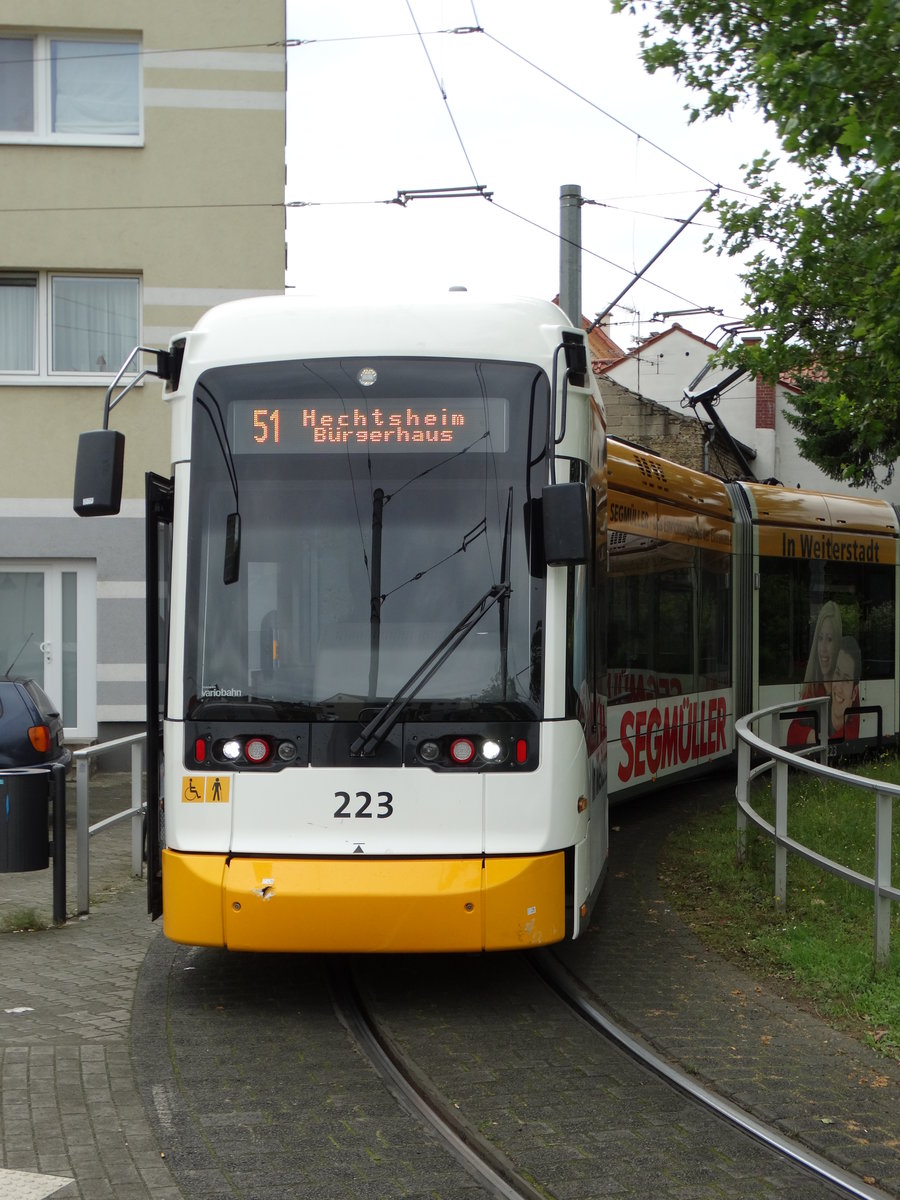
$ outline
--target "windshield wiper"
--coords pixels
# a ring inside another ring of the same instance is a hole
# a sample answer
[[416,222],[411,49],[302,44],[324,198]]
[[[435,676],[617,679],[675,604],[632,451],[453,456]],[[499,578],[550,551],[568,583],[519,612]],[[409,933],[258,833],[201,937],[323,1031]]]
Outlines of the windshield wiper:
[[350,754],[356,756],[367,756],[372,754],[388,735],[396,723],[401,713],[493,606],[511,595],[511,584],[508,580],[492,586],[454,626],[441,642],[421,664],[395,695],[362,730],[350,747]]

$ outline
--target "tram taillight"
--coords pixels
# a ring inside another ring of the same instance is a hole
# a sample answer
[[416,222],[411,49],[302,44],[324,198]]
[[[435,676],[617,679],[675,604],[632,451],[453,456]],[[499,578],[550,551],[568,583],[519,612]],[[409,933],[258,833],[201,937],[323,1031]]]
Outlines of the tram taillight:
[[475,756],[475,745],[469,738],[457,738],[450,744],[450,757],[456,764],[463,765],[470,763]]
[[249,762],[255,764],[259,764],[265,762],[271,754],[271,747],[267,740],[258,737],[249,738],[244,747],[244,753]]

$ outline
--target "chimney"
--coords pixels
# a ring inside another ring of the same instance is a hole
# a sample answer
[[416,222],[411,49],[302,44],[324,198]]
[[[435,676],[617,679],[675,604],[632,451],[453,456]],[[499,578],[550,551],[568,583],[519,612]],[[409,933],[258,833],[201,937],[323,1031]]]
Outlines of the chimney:
[[755,382],[756,386],[756,428],[761,429],[775,429],[776,390],[774,385],[766,383],[757,377]]
[[[766,383],[758,377],[755,379],[756,397],[756,409],[755,424],[757,429],[775,429],[776,390],[775,385]],[[761,338],[745,338],[744,343],[750,345],[760,344]]]

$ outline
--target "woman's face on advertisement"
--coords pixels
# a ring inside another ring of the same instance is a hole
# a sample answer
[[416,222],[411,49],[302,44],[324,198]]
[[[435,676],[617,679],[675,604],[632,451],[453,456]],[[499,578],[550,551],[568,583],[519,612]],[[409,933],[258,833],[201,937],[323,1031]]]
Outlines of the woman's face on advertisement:
[[827,618],[822,622],[818,636],[817,652],[820,669],[823,679],[829,679],[833,675],[836,655],[836,642],[834,624],[832,618]]
[[842,721],[846,708],[853,703],[857,685],[854,660],[851,654],[842,649],[838,654],[831,692],[832,698],[832,710],[834,718]]

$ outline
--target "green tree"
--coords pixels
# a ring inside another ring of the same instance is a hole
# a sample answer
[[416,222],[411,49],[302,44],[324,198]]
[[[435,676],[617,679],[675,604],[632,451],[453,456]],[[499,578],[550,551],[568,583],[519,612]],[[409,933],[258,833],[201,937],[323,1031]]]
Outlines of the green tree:
[[[771,381],[786,374],[802,386],[802,393],[789,401],[802,453],[834,478],[856,486],[886,483],[900,454],[900,55],[900,0],[831,0],[815,6],[792,0],[650,0],[639,7],[648,16],[641,53],[650,72],[667,67],[703,98],[689,119],[727,114],[740,102],[752,101],[773,126],[788,157],[805,179],[802,187],[791,193],[775,179],[777,160],[767,152],[745,168],[751,199],[713,201],[721,223],[720,254],[750,256],[743,273],[751,328],[770,333],[761,343],[725,351],[728,359]],[[612,0],[614,11],[637,11],[637,0]]]

